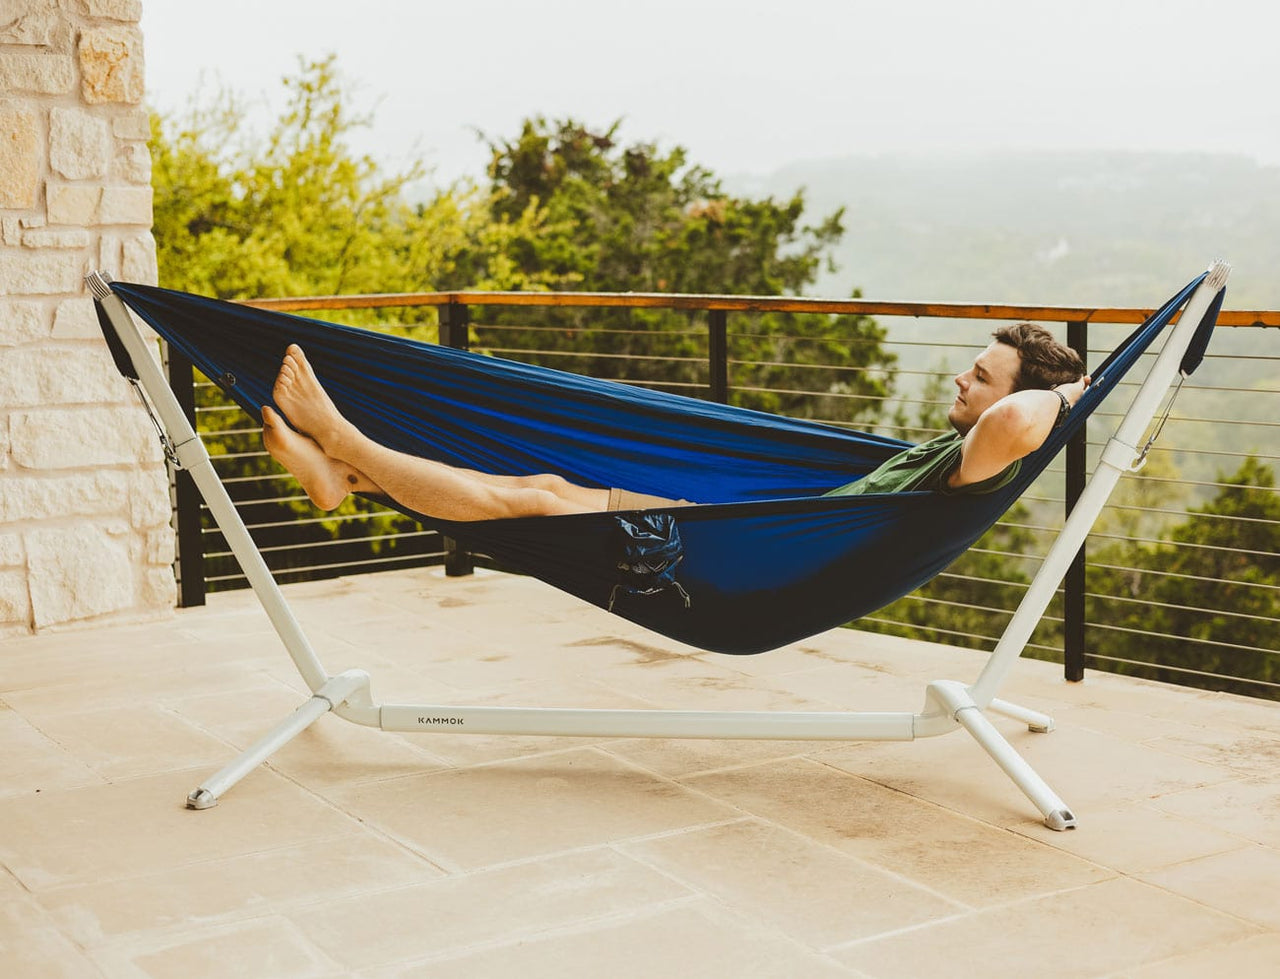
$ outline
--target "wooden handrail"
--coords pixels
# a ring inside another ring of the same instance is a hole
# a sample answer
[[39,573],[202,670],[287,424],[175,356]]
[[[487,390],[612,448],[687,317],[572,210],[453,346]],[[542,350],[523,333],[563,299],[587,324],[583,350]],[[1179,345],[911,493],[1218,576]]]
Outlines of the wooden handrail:
[[[243,305],[278,311],[301,311],[448,305],[587,308],[628,308],[750,312],[775,312],[1013,320],[1134,324],[1143,322],[1154,310],[1146,308],[1078,307],[980,303],[909,302],[793,297],[639,293],[460,291],[439,292],[374,294],[243,300]],[[1280,327],[1280,310],[1222,310],[1217,325],[1227,327]]]

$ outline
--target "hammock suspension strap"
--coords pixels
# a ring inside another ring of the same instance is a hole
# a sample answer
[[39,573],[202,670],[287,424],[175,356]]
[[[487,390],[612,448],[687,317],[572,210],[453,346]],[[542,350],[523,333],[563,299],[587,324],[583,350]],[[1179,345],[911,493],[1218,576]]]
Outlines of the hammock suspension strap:
[[127,377],[128,381],[155,429],[160,444],[165,457],[173,468],[179,470],[185,468],[179,458],[177,448],[154,411],[150,402],[144,393],[141,383],[137,378]]

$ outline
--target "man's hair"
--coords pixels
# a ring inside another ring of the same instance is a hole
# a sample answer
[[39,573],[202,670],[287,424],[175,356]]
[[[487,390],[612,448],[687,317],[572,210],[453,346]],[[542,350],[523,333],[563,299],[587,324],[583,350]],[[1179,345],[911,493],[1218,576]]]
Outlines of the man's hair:
[[1049,389],[1058,385],[1079,380],[1085,373],[1084,363],[1076,352],[1058,342],[1046,328],[1027,322],[1000,327],[993,335],[996,341],[1011,346],[1019,352],[1020,368],[1015,380],[1014,390],[1033,389]]

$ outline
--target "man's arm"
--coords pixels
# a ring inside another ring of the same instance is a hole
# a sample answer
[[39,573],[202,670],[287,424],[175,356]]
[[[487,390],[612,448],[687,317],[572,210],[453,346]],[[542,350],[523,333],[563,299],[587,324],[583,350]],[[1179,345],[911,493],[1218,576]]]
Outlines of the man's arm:
[[[999,474],[1012,463],[1040,447],[1054,427],[1062,402],[1054,390],[1029,389],[1016,392],[1001,399],[985,411],[965,437],[960,464],[948,479],[948,486],[954,489],[985,480]],[[1056,386],[1072,406],[1078,401],[1091,379],[1086,376],[1075,382]]]

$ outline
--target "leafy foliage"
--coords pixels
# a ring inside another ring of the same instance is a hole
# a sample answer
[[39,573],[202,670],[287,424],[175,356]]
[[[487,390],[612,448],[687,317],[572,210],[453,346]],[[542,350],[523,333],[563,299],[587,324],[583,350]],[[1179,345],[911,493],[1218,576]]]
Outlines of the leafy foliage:
[[[812,284],[843,232],[840,210],[812,225],[804,224],[804,196],[798,192],[783,202],[730,196],[711,172],[688,162],[684,149],[663,150],[651,143],[620,144],[616,125],[598,133],[572,120],[553,122],[540,118],[526,121],[517,139],[492,142],[489,175],[495,214],[508,221],[533,209],[544,217],[547,234],[517,242],[511,252],[524,274],[555,283],[558,288],[602,292],[795,295]],[[733,400],[752,407],[808,416],[849,419],[870,413],[888,392],[892,357],[881,349],[884,333],[870,318],[785,314],[736,317],[730,339]],[[564,369],[679,389],[706,390],[708,354],[705,333],[682,312],[648,309],[548,310],[538,313],[488,312],[478,335],[485,345],[528,360]]]
[[475,288],[535,288],[545,283],[516,269],[506,256],[515,241],[540,237],[542,223],[536,209],[505,209],[498,217],[487,194],[465,184],[439,193],[425,203],[410,204],[406,192],[425,174],[421,164],[387,175],[373,158],[354,155],[347,140],[370,119],[353,114],[332,57],[303,65],[298,76],[284,78],[289,102],[267,137],[255,140],[242,134],[247,109],[231,93],[220,93],[211,105],[193,104],[181,119],[152,118],[153,183],[155,194],[155,233],[162,285],[222,298],[239,298],[430,290],[456,280],[461,272]]
[[[1249,457],[1235,474],[1218,478],[1224,484],[1215,497],[1169,531],[1167,541],[1156,544],[1118,542],[1101,549],[1091,559],[1088,576],[1088,647],[1095,656],[1116,661],[1107,668],[1168,679],[1169,667],[1280,683],[1280,647],[1275,640],[1280,619],[1280,498],[1272,468]],[[1227,683],[1214,685],[1256,694],[1256,685]]]
[[[161,285],[225,299],[374,292],[425,291],[454,284],[462,274],[476,287],[504,289],[536,288],[545,283],[519,270],[507,256],[513,242],[541,235],[541,218],[534,208],[494,216],[488,194],[466,184],[439,193],[424,203],[411,203],[407,192],[424,173],[421,164],[387,175],[373,158],[353,154],[348,139],[370,120],[353,112],[333,58],[301,65],[298,75],[283,79],[289,102],[269,133],[259,140],[245,134],[246,107],[226,92],[207,105],[194,101],[182,119],[151,117],[155,226]],[[204,383],[196,388],[202,429],[219,435],[206,440],[218,468],[264,545],[289,543],[301,537],[318,544],[367,537],[369,522],[407,531],[409,522],[362,500],[349,499],[339,511],[321,521],[297,488],[261,450],[257,428],[239,410],[227,406],[215,388]],[[386,311],[329,312],[327,318],[435,339],[435,313],[432,307],[409,307]],[[368,552],[382,547],[376,537],[347,549]],[[225,556],[211,566],[211,573],[231,562]],[[329,548],[323,563],[335,563]]]

